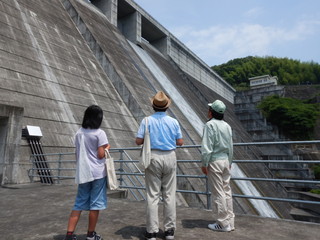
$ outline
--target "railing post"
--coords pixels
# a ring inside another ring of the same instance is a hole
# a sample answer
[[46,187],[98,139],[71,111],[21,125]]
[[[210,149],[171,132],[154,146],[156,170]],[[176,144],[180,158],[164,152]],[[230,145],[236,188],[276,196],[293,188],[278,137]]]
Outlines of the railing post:
[[34,177],[35,163],[35,159],[33,153],[31,156],[32,165],[31,178],[31,183],[35,182],[34,181]]
[[212,209],[212,195],[209,188],[209,183],[207,175],[206,178],[206,189],[207,203],[207,207],[208,211],[210,209]]
[[122,173],[124,168],[123,167],[123,162],[121,161],[125,160],[123,158],[123,150],[120,150],[120,158],[119,156],[120,160],[119,158],[120,162],[120,170],[119,168],[120,172],[120,186],[124,185],[123,184],[123,180]]
[[61,165],[62,155],[63,154],[59,153],[58,168],[57,181],[59,185],[60,181],[60,177],[61,171]]

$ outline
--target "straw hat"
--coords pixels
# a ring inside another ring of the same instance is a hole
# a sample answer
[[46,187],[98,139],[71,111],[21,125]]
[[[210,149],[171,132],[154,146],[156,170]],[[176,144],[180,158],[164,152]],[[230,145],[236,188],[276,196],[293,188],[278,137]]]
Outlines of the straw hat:
[[164,92],[160,91],[158,92],[157,92],[155,96],[151,98],[151,102],[153,107],[159,109],[163,110],[168,108],[171,103],[171,100]]

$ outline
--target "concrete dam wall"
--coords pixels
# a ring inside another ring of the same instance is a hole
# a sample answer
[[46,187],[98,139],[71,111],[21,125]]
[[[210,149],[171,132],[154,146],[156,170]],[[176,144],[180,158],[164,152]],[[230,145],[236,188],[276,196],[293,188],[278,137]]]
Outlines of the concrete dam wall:
[[[106,132],[112,147],[134,147],[135,134],[143,117],[153,113],[149,99],[160,89],[172,95],[173,103],[168,114],[177,118],[181,125],[186,145],[200,144],[202,124],[206,121],[207,103],[217,99],[223,100],[227,104],[226,120],[234,129],[234,142],[247,142],[251,140],[233,112],[233,101],[234,89],[230,86],[173,36],[132,1],[126,0],[87,1],[65,0],[10,0],[0,0],[0,176],[1,184],[24,183],[29,181],[28,170],[31,166],[30,159],[31,152],[27,140],[21,136],[22,129],[28,125],[40,127],[43,134],[41,143],[45,151],[49,153],[74,151],[73,137],[81,123],[84,110],[93,103],[101,106],[104,112],[102,127]],[[253,147],[249,149],[235,148],[235,159],[259,159],[259,149]],[[270,196],[274,193],[284,196],[285,192],[278,185],[269,183],[258,183],[259,192]],[[270,176],[266,169],[258,165],[244,165],[241,169],[249,176],[255,177]],[[243,199],[235,199],[236,212],[258,214],[249,202]],[[289,205],[275,202],[272,206],[278,215],[289,218],[288,211]],[[199,152],[195,153],[191,149],[177,152],[179,159],[192,159],[199,158]],[[200,168],[182,164],[179,171],[200,174]],[[199,180],[178,183],[192,187]],[[235,185],[234,192],[242,192]],[[189,198],[190,205],[197,201]]]

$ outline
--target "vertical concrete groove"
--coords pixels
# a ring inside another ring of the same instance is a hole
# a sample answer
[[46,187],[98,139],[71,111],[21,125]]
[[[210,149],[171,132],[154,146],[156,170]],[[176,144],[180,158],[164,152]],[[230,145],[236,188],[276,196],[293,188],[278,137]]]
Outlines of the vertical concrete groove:
[[104,53],[101,47],[77,12],[75,8],[74,8],[69,0],[62,0],[62,4],[71,18],[79,32],[87,43],[89,47],[104,71],[111,81],[113,85],[124,102],[131,112],[134,117],[137,121],[137,122],[141,120],[145,115],[139,104],[133,96],[107,57]]

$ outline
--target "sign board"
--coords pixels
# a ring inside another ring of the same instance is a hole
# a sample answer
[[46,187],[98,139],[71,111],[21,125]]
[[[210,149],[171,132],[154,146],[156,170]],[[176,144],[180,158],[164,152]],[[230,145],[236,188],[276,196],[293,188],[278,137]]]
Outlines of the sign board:
[[27,125],[26,127],[28,131],[29,136],[40,137],[42,137],[43,136],[41,130],[39,126],[33,126]]

